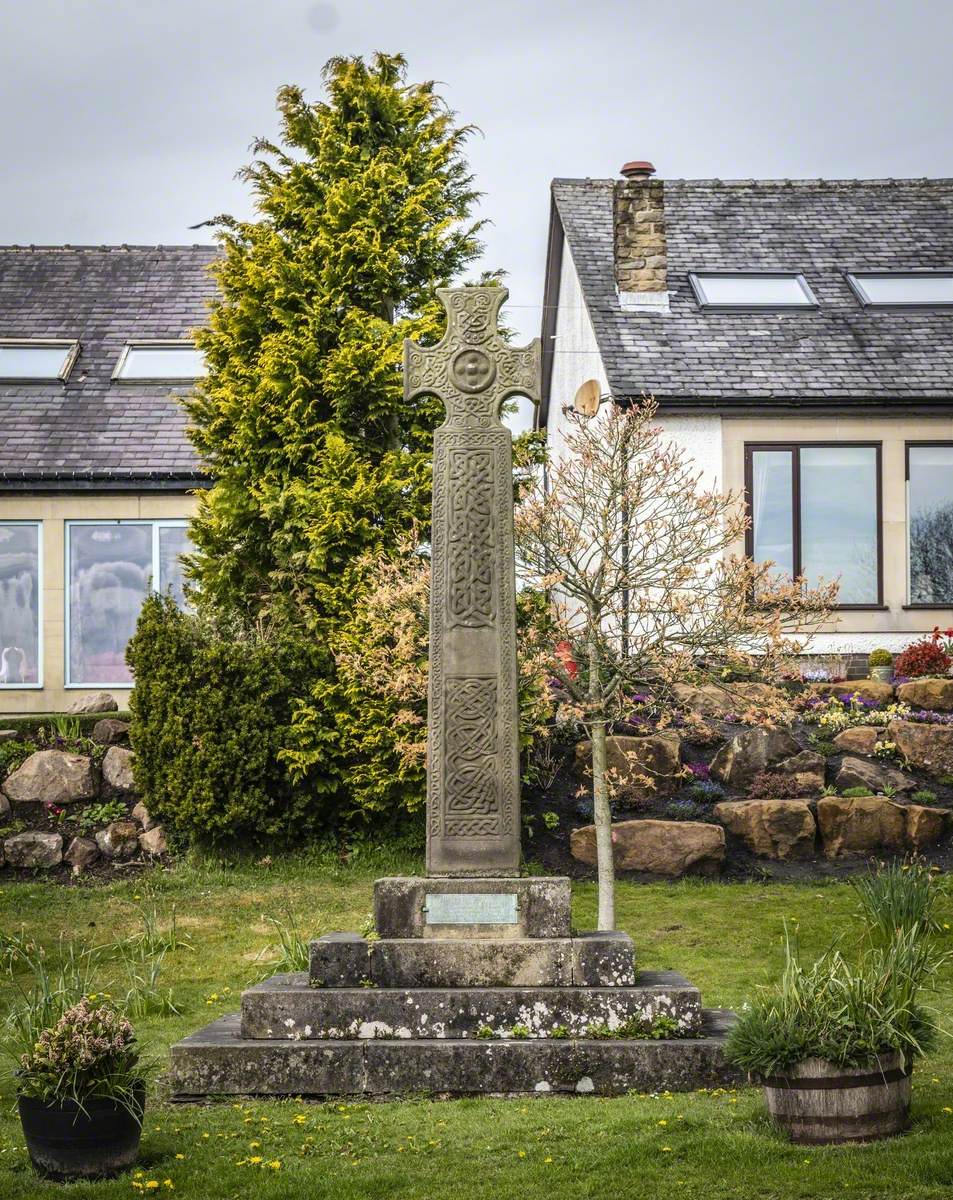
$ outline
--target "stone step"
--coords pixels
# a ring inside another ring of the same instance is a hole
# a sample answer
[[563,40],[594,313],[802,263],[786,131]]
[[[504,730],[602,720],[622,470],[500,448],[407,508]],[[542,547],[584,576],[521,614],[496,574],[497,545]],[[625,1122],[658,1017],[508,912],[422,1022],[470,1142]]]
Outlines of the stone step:
[[627,1021],[636,1021],[648,1027],[658,1015],[674,1019],[684,1033],[696,1033],[700,1023],[700,992],[676,972],[639,972],[632,987],[442,988],[314,988],[304,972],[274,976],[242,993],[242,1036],[247,1039],[350,1039],[375,1038],[458,1039],[474,1037],[481,1028],[491,1029],[495,1037],[507,1037],[515,1025],[527,1028],[529,1038],[547,1037],[553,1028],[563,1028],[572,1036],[584,1036],[593,1024],[615,1029]]
[[570,986],[629,987],[634,985],[634,953],[631,938],[620,931],[606,931],[570,937],[494,940],[412,938],[367,940],[356,934],[329,934],[310,943],[310,979],[315,986],[346,988],[374,986],[390,988],[521,987],[566,987]]
[[467,1095],[542,1095],[554,1093],[616,1095],[632,1091],[685,1091],[737,1083],[740,1076],[723,1061],[723,1045],[733,1015],[722,1010],[703,1010],[702,1037],[666,1040],[538,1039],[534,1040],[414,1039],[302,1040],[241,1040],[239,1013],[227,1015],[172,1047],[169,1082],[175,1099],[185,1100],[214,1095],[334,1096]]

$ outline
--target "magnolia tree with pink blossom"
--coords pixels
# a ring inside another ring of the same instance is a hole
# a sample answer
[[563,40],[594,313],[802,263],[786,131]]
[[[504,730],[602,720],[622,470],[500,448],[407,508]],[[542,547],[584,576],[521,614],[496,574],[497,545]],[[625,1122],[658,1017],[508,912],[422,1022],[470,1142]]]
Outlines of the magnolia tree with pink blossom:
[[630,714],[634,692],[649,692],[661,725],[675,706],[674,685],[691,678],[720,681],[739,673],[773,679],[825,619],[836,597],[836,583],[809,589],[801,579],[781,579],[771,563],[754,563],[735,551],[748,525],[742,498],[705,487],[701,473],[681,448],[667,440],[656,422],[656,404],[650,400],[628,409],[609,404],[596,418],[573,417],[561,457],[546,472],[527,474],[515,516],[517,550],[523,581],[550,596],[552,639],[550,670],[557,681],[564,715],[584,726],[591,740],[593,798],[599,890],[598,928],[614,928],[614,877],[611,823],[612,778],[607,769],[607,738],[614,723]]

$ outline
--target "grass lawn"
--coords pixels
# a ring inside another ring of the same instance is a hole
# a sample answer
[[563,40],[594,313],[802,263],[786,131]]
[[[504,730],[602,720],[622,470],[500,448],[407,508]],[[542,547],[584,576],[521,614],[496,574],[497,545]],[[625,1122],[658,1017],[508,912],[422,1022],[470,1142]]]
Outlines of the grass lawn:
[[[150,1096],[141,1150],[141,1175],[107,1183],[62,1186],[38,1181],[31,1175],[9,1081],[0,1095],[0,1197],[127,1197],[141,1190],[195,1197],[317,1198],[396,1197],[449,1200],[615,1197],[717,1198],[726,1197],[949,1197],[953,1191],[953,1040],[945,1040],[936,1056],[916,1068],[913,1130],[908,1136],[868,1147],[807,1149],[790,1146],[769,1126],[759,1091],[598,1099],[542,1098],[532,1100],[326,1104],[257,1101],[199,1106],[165,1105],[160,1088]],[[266,972],[258,957],[276,946],[276,932],[266,919],[290,908],[307,935],[362,926],[371,907],[371,884],[376,875],[420,871],[419,862],[369,854],[344,867],[327,858],[280,860],[271,865],[182,864],[107,886],[64,888],[38,882],[0,886],[0,930],[11,935],[21,927],[51,948],[60,934],[102,945],[141,931],[143,910],[157,909],[166,923],[175,904],[178,928],[192,942],[165,955],[158,990],[170,989],[179,1015],[150,1014],[136,1021],[144,1047],[161,1072],[170,1042],[237,1005],[240,989]],[[707,1005],[736,1006],[778,968],[784,919],[797,924],[804,953],[820,952],[850,919],[855,904],[848,885],[685,884],[618,887],[618,925],[632,935],[642,967],[679,969],[700,985]],[[592,928],[596,912],[593,886],[575,888],[575,924]],[[115,954],[103,956],[100,988],[122,989],[123,967]],[[935,1002],[953,1027],[953,972]],[[943,919],[953,923],[949,884]],[[0,996],[10,979],[0,974]]]

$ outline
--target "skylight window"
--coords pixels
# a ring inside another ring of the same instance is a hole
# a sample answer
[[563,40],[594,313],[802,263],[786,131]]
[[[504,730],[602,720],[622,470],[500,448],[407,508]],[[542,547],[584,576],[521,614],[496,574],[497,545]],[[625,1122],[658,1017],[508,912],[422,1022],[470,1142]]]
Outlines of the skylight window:
[[774,273],[726,272],[722,273],[689,273],[689,279],[698,303],[704,307],[730,309],[771,308],[775,309],[817,307],[817,302],[803,275],[796,273]]
[[78,343],[74,341],[36,340],[0,340],[0,380],[47,381],[65,381],[74,362],[79,349]]
[[864,306],[931,307],[953,306],[953,270],[946,272],[889,272],[856,274],[847,273],[848,283]]
[[114,379],[125,381],[161,381],[192,380],[204,375],[206,371],[204,356],[193,344],[185,342],[128,343],[120,356],[113,375]]

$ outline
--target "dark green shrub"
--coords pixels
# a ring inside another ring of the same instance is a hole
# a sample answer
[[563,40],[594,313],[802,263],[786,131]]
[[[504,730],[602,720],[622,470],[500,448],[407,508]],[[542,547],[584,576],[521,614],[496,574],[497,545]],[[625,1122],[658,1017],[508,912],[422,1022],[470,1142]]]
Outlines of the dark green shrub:
[[307,647],[290,637],[217,627],[207,619],[180,611],[168,597],[156,596],[146,600],[126,655],[137,679],[131,703],[136,780],[150,813],[187,839],[205,845],[244,841],[278,843],[297,842],[334,823],[337,793],[334,782],[316,770],[293,785],[281,757],[287,743],[294,699],[309,668]]
[[921,805],[931,805],[935,804],[937,797],[936,793],[928,789],[921,789],[914,792],[911,797],[913,803]]
[[894,661],[893,656],[887,649],[879,648],[872,651],[868,657],[868,666],[871,667],[891,666]]
[[30,741],[11,741],[0,743],[0,781],[19,768],[22,764],[38,747]]

